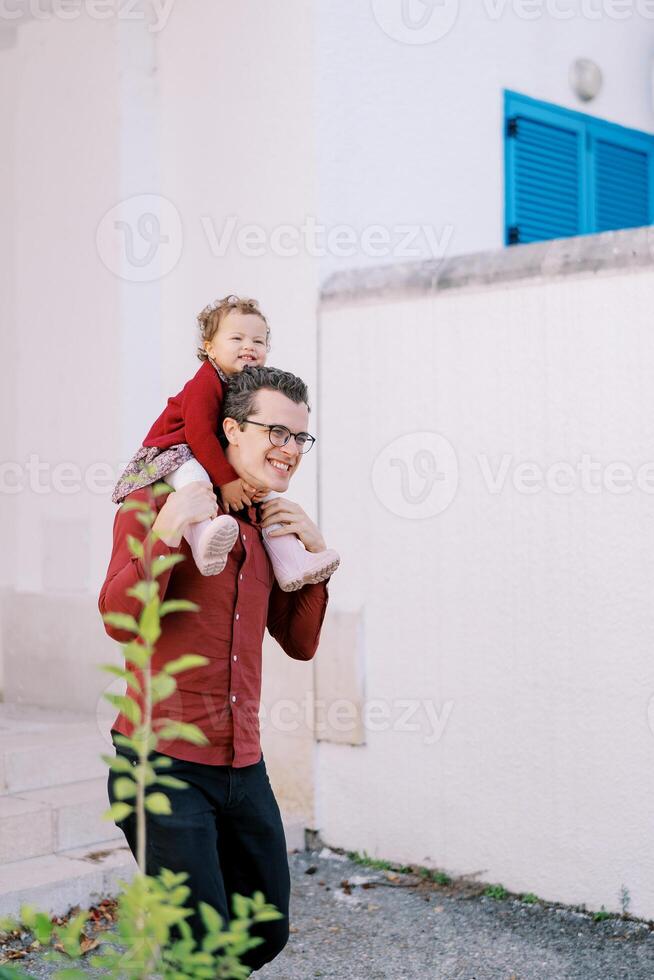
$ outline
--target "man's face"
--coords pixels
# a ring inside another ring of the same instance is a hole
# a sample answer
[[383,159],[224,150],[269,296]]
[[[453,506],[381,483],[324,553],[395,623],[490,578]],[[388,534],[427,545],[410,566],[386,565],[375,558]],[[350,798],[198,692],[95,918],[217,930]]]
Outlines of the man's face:
[[[281,494],[286,491],[291,477],[300,464],[302,458],[292,437],[284,447],[271,445],[268,429],[259,426],[246,424],[241,431],[233,420],[226,419],[223,424],[229,443],[226,452],[227,459],[241,477],[257,487],[266,487]],[[310,413],[305,403],[296,403],[280,392],[262,388],[255,395],[253,410],[248,417],[265,425],[285,425],[292,433],[307,432]]]

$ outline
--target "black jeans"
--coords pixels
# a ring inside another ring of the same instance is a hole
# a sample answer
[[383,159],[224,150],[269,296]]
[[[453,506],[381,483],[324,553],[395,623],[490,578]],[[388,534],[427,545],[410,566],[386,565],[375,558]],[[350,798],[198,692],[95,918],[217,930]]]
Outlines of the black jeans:
[[[175,872],[186,871],[190,875],[185,883],[192,891],[185,904],[197,910],[187,920],[199,944],[204,936],[204,925],[197,909],[198,902],[203,901],[213,906],[228,924],[233,914],[232,895],[236,893],[249,897],[258,890],[283,913],[284,918],[251,926],[250,935],[263,937],[264,942],[244,955],[241,961],[255,970],[275,958],[287,943],[289,934],[290,877],[285,837],[279,808],[270,783],[263,756],[257,764],[239,768],[223,765],[209,765],[173,759],[173,764],[160,772],[175,776],[189,784],[185,789],[152,786],[153,791],[162,790],[171,800],[171,815],[157,815],[147,812],[146,873],[155,877],[163,866]],[[132,853],[136,858],[136,818],[132,814],[116,824],[123,832]],[[120,773],[109,770],[108,793],[111,804],[117,801],[112,786]],[[113,743],[117,753],[134,761],[136,757],[131,750]]]

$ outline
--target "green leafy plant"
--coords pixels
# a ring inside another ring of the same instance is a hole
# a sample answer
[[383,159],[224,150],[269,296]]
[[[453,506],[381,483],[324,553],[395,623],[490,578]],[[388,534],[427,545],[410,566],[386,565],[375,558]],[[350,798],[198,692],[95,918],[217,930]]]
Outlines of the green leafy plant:
[[483,892],[484,896],[499,900],[506,898],[508,893],[502,884],[496,884],[494,885],[489,885]]
[[[250,975],[251,968],[240,962],[241,956],[264,941],[249,934],[252,925],[284,917],[258,890],[251,898],[233,894],[233,916],[226,928],[218,911],[204,902],[197,906],[206,931],[199,946],[186,919],[195,911],[184,904],[190,893],[187,873],[163,868],[157,876],[146,875],[147,814],[170,814],[172,810],[165,788],[186,789],[187,783],[164,773],[173,761],[166,755],[154,755],[159,739],[178,739],[199,745],[209,742],[199,726],[163,718],[153,730],[152,707],[170,697],[177,690],[176,674],[208,662],[207,658],[190,652],[165,665],[162,670],[153,674],[151,662],[161,631],[161,619],[172,612],[198,612],[198,606],[186,600],[161,600],[157,577],[185,557],[178,554],[152,559],[152,548],[158,537],[152,526],[156,518],[155,498],[172,491],[166,483],[157,483],[148,488],[147,501],[126,501],[121,508],[137,511],[136,516],[145,529],[144,539],[128,536],[129,552],[141,561],[146,576],[127,592],[142,604],[139,618],[113,611],[103,616],[106,623],[133,636],[123,647],[126,666],[102,665],[102,669],[120,678],[140,696],[143,707],[127,696],[107,693],[103,696],[134,724],[131,738],[116,732],[115,743],[131,749],[138,759],[134,764],[122,755],[101,757],[118,774],[113,786],[117,799],[103,816],[116,822],[135,814],[138,871],[131,882],[119,881],[117,928],[119,949],[105,949],[90,958],[90,964],[116,980],[148,980],[155,976],[167,980],[207,977],[240,980]],[[24,904],[19,919],[0,919],[0,929],[7,932],[20,928],[31,932],[42,946],[49,948],[44,958],[69,964],[83,954],[84,928],[90,914],[84,910],[64,925],[54,925],[49,915]],[[88,973],[71,964],[53,974],[56,980],[83,980]],[[27,977],[18,966],[1,966],[0,979]]]

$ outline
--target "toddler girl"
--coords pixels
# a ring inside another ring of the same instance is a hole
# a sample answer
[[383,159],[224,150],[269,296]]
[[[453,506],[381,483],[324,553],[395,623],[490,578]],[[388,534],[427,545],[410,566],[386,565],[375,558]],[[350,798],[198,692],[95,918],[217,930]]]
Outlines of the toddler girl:
[[[167,406],[151,428],[142,446],[133,457],[113,491],[112,500],[118,504],[135,488],[163,479],[175,489],[202,479],[218,489],[225,513],[189,525],[184,533],[198,568],[203,575],[219,574],[225,566],[228,554],[238,535],[238,524],[228,513],[276,495],[252,486],[238,476],[227,460],[218,437],[224,388],[230,376],[242,370],[246,364],[263,366],[269,348],[270,331],[265,317],[254,300],[242,299],[232,295],[207,306],[198,316],[202,345],[196,352],[204,364],[178,394],[168,399]],[[269,532],[283,525],[276,524],[262,529],[263,542],[271,561],[278,584],[283,591],[294,591],[306,584],[324,581],[339,566],[340,558],[332,548],[318,553],[309,553],[294,533],[269,538]]]

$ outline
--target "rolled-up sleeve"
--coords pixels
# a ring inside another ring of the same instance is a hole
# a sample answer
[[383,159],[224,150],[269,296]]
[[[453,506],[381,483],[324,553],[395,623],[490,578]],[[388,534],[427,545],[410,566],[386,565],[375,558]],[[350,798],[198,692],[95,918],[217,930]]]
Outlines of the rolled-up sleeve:
[[327,581],[308,585],[296,591],[288,593],[281,590],[277,582],[273,583],[268,609],[267,626],[270,633],[279,644],[287,655],[293,659],[307,661],[313,658],[318,648],[321,631],[328,602],[329,595]]

